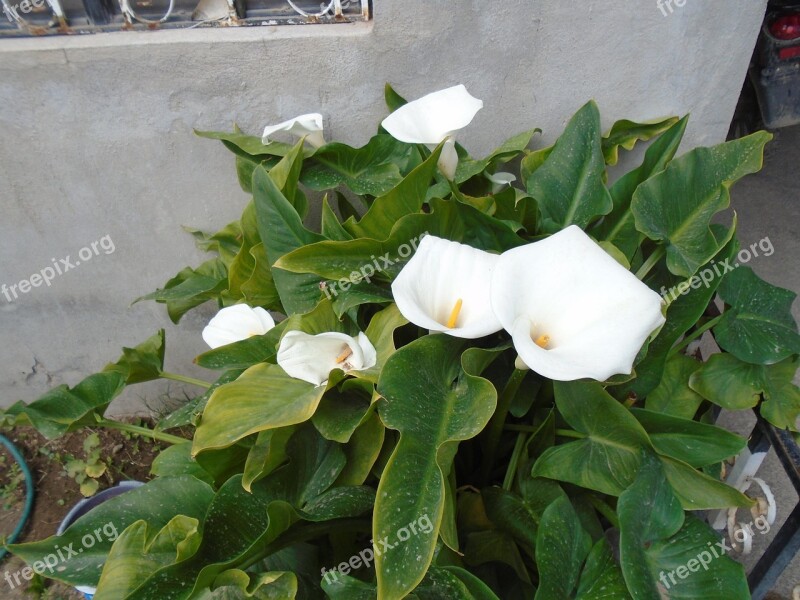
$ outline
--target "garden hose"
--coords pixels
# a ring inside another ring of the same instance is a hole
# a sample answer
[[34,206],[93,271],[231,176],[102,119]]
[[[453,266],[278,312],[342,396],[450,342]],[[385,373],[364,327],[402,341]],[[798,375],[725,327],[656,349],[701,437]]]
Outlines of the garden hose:
[[[26,485],[26,498],[24,510],[16,527],[13,532],[5,541],[6,545],[13,544],[21,533],[31,513],[34,499],[34,487],[32,475],[22,455],[12,442],[0,433],[0,442],[9,452],[19,465],[25,477]],[[0,548],[0,560],[2,560],[8,552],[6,548]]]

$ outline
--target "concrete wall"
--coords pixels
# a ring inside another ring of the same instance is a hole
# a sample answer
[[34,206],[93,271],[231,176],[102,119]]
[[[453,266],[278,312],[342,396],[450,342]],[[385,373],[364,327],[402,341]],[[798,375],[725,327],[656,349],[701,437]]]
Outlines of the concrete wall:
[[[186,318],[178,327],[171,326],[162,306],[146,302],[129,307],[131,300],[156,288],[186,264],[198,264],[202,258],[180,225],[214,229],[237,217],[246,199],[238,189],[231,156],[220,144],[194,137],[191,129],[229,129],[235,120],[248,133],[303,112],[319,111],[325,114],[329,136],[355,144],[365,143],[385,113],[381,92],[387,80],[408,98],[461,82],[486,105],[463,136],[463,143],[479,156],[511,134],[537,125],[544,129],[543,144],[559,133],[568,117],[590,97],[598,101],[607,127],[617,118],[645,119],[692,112],[686,146],[720,142],[725,136],[767,1],[689,0],[681,7],[659,9],[656,0],[506,1],[376,0],[373,24],[106,34],[73,38],[0,40],[0,284],[14,284],[69,254],[73,263],[79,250],[108,235],[115,245],[112,253],[101,252],[44,286],[34,288],[10,303],[0,294],[0,407],[19,399],[32,400],[54,384],[72,384],[116,357],[121,345],[134,345],[162,326],[167,328],[170,370],[202,376],[189,362],[204,347],[198,333],[213,308]],[[115,410],[124,414],[154,400],[165,388],[149,386],[143,393],[133,390]]]

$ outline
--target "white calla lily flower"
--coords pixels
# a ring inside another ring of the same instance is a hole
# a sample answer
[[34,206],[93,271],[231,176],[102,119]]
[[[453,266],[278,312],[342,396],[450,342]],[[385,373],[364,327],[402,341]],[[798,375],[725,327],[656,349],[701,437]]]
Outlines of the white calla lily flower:
[[328,381],[330,372],[334,369],[341,369],[346,372],[367,369],[375,365],[377,361],[376,350],[365,334],[361,331],[356,338],[343,333],[329,332],[313,335],[300,331],[293,330],[286,333],[281,340],[277,354],[277,362],[289,376],[305,381],[314,385],[323,385]]
[[462,244],[427,234],[421,241],[416,252],[392,283],[392,292],[398,308],[405,318],[417,325],[431,331],[443,332],[456,337],[471,339],[482,337],[498,331],[502,328],[492,310],[489,291],[492,272],[500,256]]
[[630,374],[635,357],[650,334],[664,323],[661,297],[618,263],[578,227],[573,225],[541,241],[507,251],[500,257],[492,278],[491,300],[494,311],[503,327],[511,334],[516,349],[523,362],[534,371],[550,379],[565,381],[587,378],[603,381],[616,374]]
[[265,334],[276,325],[270,314],[264,309],[260,307],[253,308],[245,304],[237,304],[221,309],[211,320],[202,332],[203,339],[212,349],[249,338],[253,336]]
[[311,113],[296,117],[276,125],[267,126],[264,130],[262,137],[262,143],[267,145],[272,142],[271,136],[278,132],[287,132],[300,137],[305,136],[308,143],[315,147],[323,146],[326,143],[323,136],[323,118],[321,114],[317,113]]
[[517,179],[514,174],[507,172],[497,172],[493,174],[485,174],[485,176],[492,184],[492,188],[491,190],[493,194],[499,193],[501,191],[507,186],[511,185]]
[[428,94],[399,108],[383,120],[382,125],[387,132],[399,141],[415,144],[424,144],[432,149],[442,142],[447,140],[439,159],[439,166],[443,174],[451,181],[454,177],[458,161],[454,137],[454,133],[470,124],[475,115],[483,106],[483,102],[469,94],[464,85],[459,85]]

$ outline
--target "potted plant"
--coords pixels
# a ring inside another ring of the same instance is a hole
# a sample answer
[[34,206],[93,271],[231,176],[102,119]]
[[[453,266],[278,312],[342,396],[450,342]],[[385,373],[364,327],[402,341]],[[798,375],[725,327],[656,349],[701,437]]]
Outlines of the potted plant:
[[[211,347],[195,361],[215,374],[208,383],[164,372],[164,332],[160,332],[71,389],[60,387],[31,404],[16,404],[5,415],[53,437],[82,426],[129,427],[104,418],[105,408],[125,386],[166,376],[204,387],[203,393],[144,433],[172,443],[153,463],[153,481],[101,505],[55,538],[10,547],[30,565],[110,521],[120,532],[43,574],[72,584],[97,586],[96,600],[130,598],[533,598],[750,598],[742,566],[726,555],[725,542],[701,517],[704,510],[763,506],[721,481],[722,462],[743,450],[745,440],[709,422],[713,406],[739,411],[756,407],[776,426],[797,431],[800,395],[792,382],[800,350],[800,337],[789,310],[794,294],[768,284],[737,262],[736,218],[712,224],[713,216],[729,207],[729,185],[761,168],[767,132],[676,156],[688,118],[639,123],[619,121],[603,136],[597,106],[591,101],[577,112],[553,146],[529,150],[536,129],[512,137],[483,159],[472,158],[454,139],[483,105],[459,85],[408,103],[387,85],[388,116],[363,148],[324,142],[321,115],[306,115],[266,129],[262,138],[241,133],[198,132],[221,141],[234,153],[240,184],[252,197],[239,220],[213,233],[190,231],[212,258],[197,267],[187,267],[147,298],[165,304],[173,321],[209,300],[221,307],[202,334]],[[640,165],[610,183],[607,169],[639,141],[650,141]],[[685,349],[708,331],[722,350],[704,361]],[[320,221],[309,224],[307,192],[322,193]],[[190,427],[192,440],[165,432],[175,427]],[[300,137],[294,145],[273,140],[282,134]]]

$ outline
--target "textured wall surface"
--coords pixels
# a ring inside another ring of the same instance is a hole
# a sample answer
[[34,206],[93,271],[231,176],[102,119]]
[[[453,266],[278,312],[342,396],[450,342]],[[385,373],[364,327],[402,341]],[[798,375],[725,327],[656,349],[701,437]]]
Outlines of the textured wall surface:
[[[685,148],[722,141],[727,130],[767,1],[690,0],[665,16],[653,0],[500,2],[407,0],[375,0],[375,22],[366,24],[108,34],[70,38],[0,40],[0,284],[14,284],[69,255],[74,264],[80,250],[108,235],[111,241],[78,266],[10,301],[0,294],[0,406],[34,398],[54,384],[72,384],[116,357],[121,345],[134,345],[161,327],[166,327],[170,370],[203,376],[187,363],[204,347],[198,333],[213,308],[187,316],[177,328],[169,323],[162,306],[146,302],[130,306],[131,300],[156,288],[185,264],[199,264],[201,257],[180,225],[215,229],[238,216],[246,199],[237,186],[232,157],[219,143],[194,137],[191,129],[229,129],[235,120],[248,133],[303,112],[320,111],[325,115],[328,135],[355,144],[365,143],[385,113],[381,92],[387,80],[408,98],[461,82],[486,104],[461,139],[474,155],[481,155],[513,133],[538,125],[545,131],[538,143],[547,143],[560,132],[567,118],[589,98],[597,99],[607,127],[617,118],[645,119],[692,112]],[[124,398],[116,413],[132,412],[154,401],[164,388],[151,386]]]

